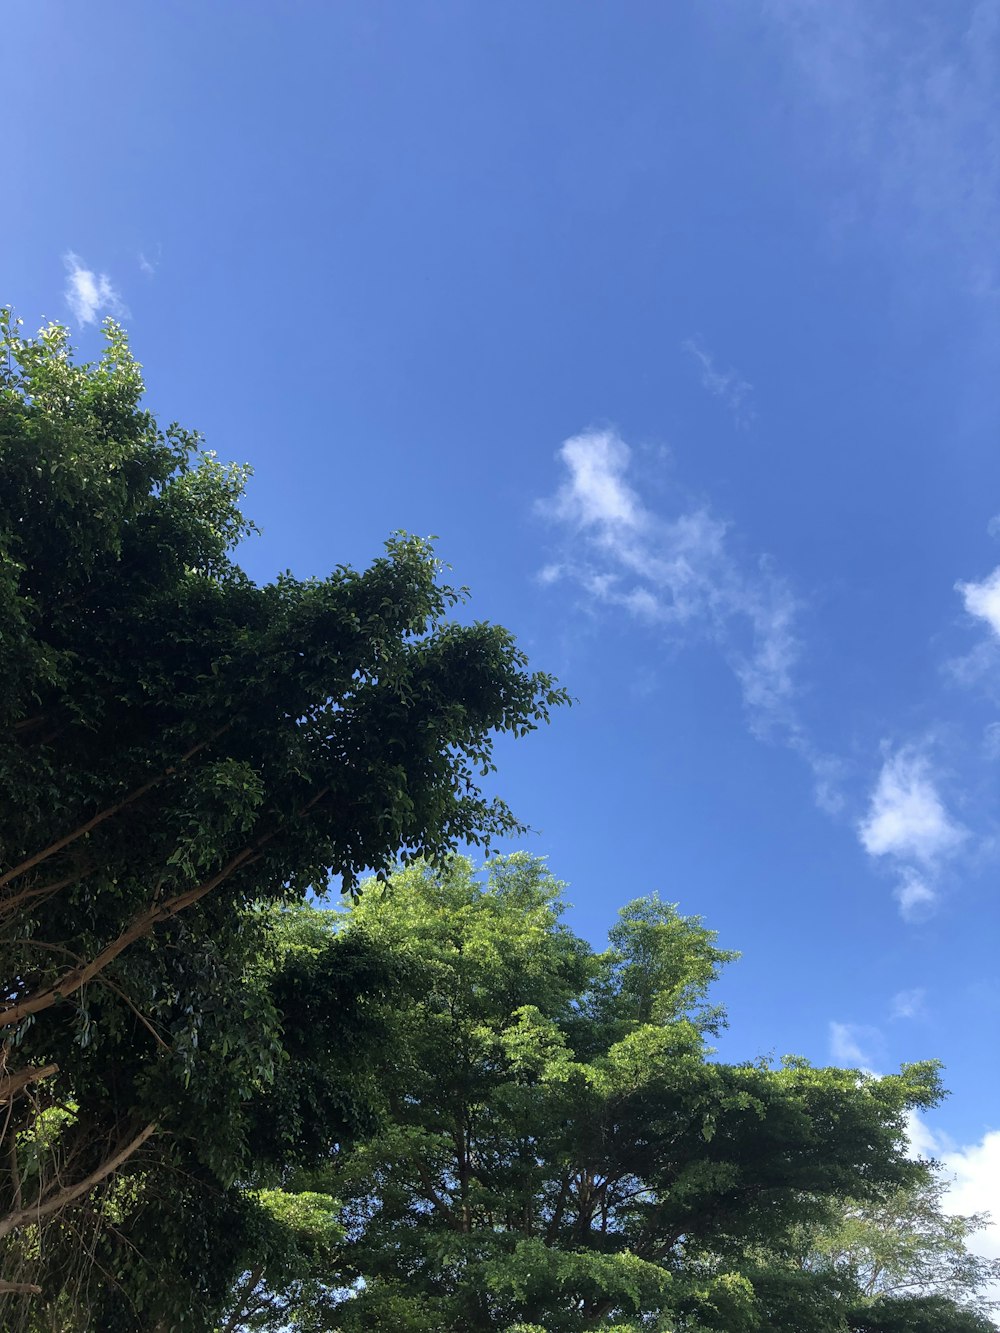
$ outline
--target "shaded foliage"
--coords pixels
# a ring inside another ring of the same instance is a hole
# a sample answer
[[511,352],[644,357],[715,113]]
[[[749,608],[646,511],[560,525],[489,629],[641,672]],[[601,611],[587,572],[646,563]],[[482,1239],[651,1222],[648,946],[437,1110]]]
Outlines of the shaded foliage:
[[[521,827],[503,802],[483,794],[496,732],[524,735],[565,697],[548,676],[530,671],[503,628],[449,619],[461,594],[441,581],[442,568],[425,541],[398,535],[363,573],[341,566],[326,578],[253,583],[233,560],[233,547],[253,529],[238,507],[248,470],[219,464],[195,435],[175,425],[161,428],[141,404],[143,381],[120,328],[107,324],[105,353],[95,365],[74,363],[64,329],[52,326],[30,341],[5,312],[0,325],[0,1023],[4,1031],[0,1093],[8,1108],[0,1187],[3,1282],[38,1282],[52,1298],[91,1280],[59,1266],[71,1243],[59,1230],[75,1227],[77,1257],[93,1252],[104,1223],[86,1220],[86,1197],[116,1174],[213,1182],[220,1202],[257,1152],[251,1138],[317,1151],[317,1117],[353,1125],[365,1094],[310,1067],[296,1021],[307,1023],[308,994],[290,974],[281,993],[249,982],[266,943],[264,904],[295,902],[339,876],[350,889],[361,875],[419,855],[438,860],[458,842],[480,844]],[[289,1124],[270,1123],[259,1101],[284,1061]],[[364,985],[360,954],[333,985]],[[42,1133],[46,1111],[67,1109],[58,1134]],[[19,1296],[0,1315],[8,1327],[25,1305]],[[177,1319],[197,1327],[200,1316],[178,1310]]]

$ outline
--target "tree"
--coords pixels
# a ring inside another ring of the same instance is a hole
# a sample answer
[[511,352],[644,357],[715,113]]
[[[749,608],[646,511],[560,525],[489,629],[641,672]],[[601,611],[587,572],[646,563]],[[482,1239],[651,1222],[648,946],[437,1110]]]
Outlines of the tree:
[[977,1311],[957,1304],[946,1297],[932,1295],[920,1297],[881,1298],[868,1307],[863,1307],[852,1314],[849,1333],[994,1333],[996,1326],[989,1318]]
[[491,862],[484,885],[462,859],[442,869],[417,864],[365,889],[349,914],[328,917],[331,950],[353,939],[410,974],[382,1014],[381,1127],[331,1155],[325,1168],[285,1177],[286,1189],[305,1188],[338,1200],[347,1243],[329,1275],[329,1329],[544,1330],[555,1333],[602,1328],[684,1330],[816,1329],[816,1333],[846,1333],[845,1313],[860,1291],[840,1274],[802,1273],[774,1260],[802,1230],[824,1220],[831,1200],[875,1201],[921,1180],[922,1167],[906,1157],[905,1115],[935,1102],[940,1092],[935,1066],[918,1065],[881,1079],[789,1059],[781,1067],[719,1064],[706,1043],[724,1020],[706,994],[720,967],[731,958],[701,921],[652,896],[625,906],[605,952],[597,953],[562,924],[560,886],[535,858],[520,855]]
[[983,1290],[1000,1279],[1000,1260],[990,1260],[969,1251],[968,1240],[989,1224],[988,1214],[958,1215],[943,1211],[948,1185],[933,1163],[926,1163],[923,1177],[883,1198],[865,1203],[851,1200],[836,1203],[827,1222],[802,1238],[801,1268],[813,1271],[846,1272],[865,1297],[873,1302],[884,1297],[899,1298],[940,1297],[986,1310],[993,1304],[982,1297]]
[[[399,535],[364,573],[340,566],[328,578],[254,584],[234,562],[234,548],[253,528],[238,507],[248,470],[220,465],[193,434],[173,424],[163,430],[141,405],[143,384],[121,328],[108,322],[105,353],[96,364],[75,364],[60,326],[25,340],[7,311],[0,319],[0,935],[3,1129],[0,1180],[0,1245],[6,1250],[4,1327],[26,1318],[22,1293],[47,1280],[50,1298],[94,1284],[88,1255],[143,1180],[173,1178],[225,1191],[249,1160],[247,1103],[272,1076],[281,1048],[278,1016],[266,987],[247,986],[266,928],[262,904],[299,900],[337,875],[350,890],[361,875],[419,855],[438,860],[457,843],[479,844],[521,827],[503,802],[483,795],[478,778],[492,770],[492,736],[530,731],[566,696],[545,673],[532,673],[506,630],[447,618],[461,595],[441,581],[441,567],[425,541]],[[89,1208],[98,1190],[107,1207]]]

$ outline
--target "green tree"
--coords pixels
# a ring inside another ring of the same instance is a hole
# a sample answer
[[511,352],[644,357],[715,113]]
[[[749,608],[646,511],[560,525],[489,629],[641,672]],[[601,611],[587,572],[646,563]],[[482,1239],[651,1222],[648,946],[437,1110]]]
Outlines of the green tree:
[[[213,1210],[250,1161],[251,1107],[282,1055],[282,1020],[267,986],[247,984],[265,947],[267,902],[298,901],[336,876],[350,889],[361,875],[419,855],[439,859],[457,843],[481,844],[520,827],[506,805],[480,791],[498,731],[524,735],[565,698],[547,675],[532,672],[505,629],[449,619],[460,594],[441,582],[441,568],[425,541],[397,536],[366,572],[339,567],[329,577],[255,585],[233,560],[233,549],[253,528],[238,507],[248,472],[219,464],[195,436],[174,424],[162,430],[141,404],[143,381],[120,328],[107,324],[105,353],[96,364],[75,364],[62,327],[25,340],[7,311],[0,320],[0,969],[2,977],[0,1236],[4,1328],[27,1318],[23,1293],[42,1284],[53,1302],[100,1285],[89,1257],[135,1198],[166,1189],[173,1208],[148,1209],[147,1235],[170,1245],[190,1287],[187,1318],[192,1327],[227,1285],[228,1273],[183,1268]],[[139,1289],[132,1296],[135,1320],[146,1320]],[[344,1103],[341,1129],[348,1133],[354,1110]]]
[[882,1199],[866,1203],[850,1201],[836,1205],[831,1220],[808,1237],[808,1246],[800,1262],[802,1266],[816,1270],[847,1271],[864,1294],[870,1298],[935,1295],[963,1302],[981,1302],[980,1293],[992,1282],[1000,1281],[1000,1260],[990,1260],[969,1250],[968,1240],[990,1223],[988,1214],[958,1215],[943,1211],[948,1186],[939,1169],[928,1163],[924,1176],[911,1186],[896,1191]]
[[285,1181],[338,1198],[347,1243],[331,1277],[331,1329],[509,1330],[538,1327],[552,1333],[601,1328],[721,1331],[796,1329],[846,1333],[845,1313],[861,1293],[842,1274],[804,1273],[758,1256],[781,1253],[796,1235],[826,1218],[829,1200],[877,1200],[920,1179],[922,1168],[906,1157],[906,1113],[935,1103],[940,1091],[935,1066],[919,1065],[879,1079],[790,1059],[780,1067],[720,1064],[707,1043],[724,1018],[708,1001],[709,984],[730,957],[701,922],[652,896],[626,905],[605,952],[597,953],[562,924],[560,886],[535,858],[520,855],[492,862],[484,884],[461,859],[440,870],[418,864],[365,889],[347,917],[330,917],[331,949],[353,938],[398,964],[403,982],[383,1015],[382,1126],[332,1155],[325,1169]]
[[881,1298],[870,1306],[861,1308],[852,1315],[850,1322],[850,1333],[994,1333],[996,1326],[988,1317],[977,1311],[957,1304],[946,1297],[932,1295],[924,1297]]

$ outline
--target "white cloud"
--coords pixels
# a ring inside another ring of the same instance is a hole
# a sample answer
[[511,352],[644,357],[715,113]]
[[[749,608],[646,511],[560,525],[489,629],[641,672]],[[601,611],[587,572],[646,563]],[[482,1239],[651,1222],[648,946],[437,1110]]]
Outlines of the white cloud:
[[945,669],[958,684],[966,688],[985,686],[987,692],[996,696],[995,682],[1000,661],[1000,566],[979,582],[957,582],[954,586],[962,597],[965,611],[975,619],[985,622],[988,632],[980,638],[966,654],[952,659],[945,664]]
[[914,923],[926,920],[937,908],[938,892],[934,882],[943,861],[956,852],[967,837],[967,830],[951,818],[939,794],[927,756],[911,748],[903,748],[885,760],[870,802],[868,814],[858,825],[858,837],[871,857],[888,857],[895,866],[899,880],[894,893],[903,920]]
[[870,1049],[881,1044],[881,1036],[877,1029],[860,1025],[831,1021],[829,1025],[830,1057],[839,1065],[871,1072],[875,1063]]
[[567,474],[553,499],[539,503],[539,511],[562,526],[566,540],[564,554],[539,573],[543,584],[570,577],[594,603],[620,607],[638,619],[657,625],[669,636],[713,642],[719,647],[740,683],[753,730],[760,734],[782,727],[788,741],[799,734],[791,709],[799,647],[794,624],[797,604],[788,587],[765,560],[745,566],[733,552],[728,526],[702,504],[667,517],[656,513],[644,504],[630,480],[632,454],[625,442],[612,430],[590,430],[565,441],[557,454]]
[[802,757],[812,770],[814,782],[814,797],[817,805],[823,812],[832,817],[839,816],[844,807],[845,801],[841,787],[847,775],[847,767],[841,759],[819,752],[802,733],[793,738],[792,746]]
[[895,1019],[911,1019],[921,1017],[925,1011],[925,1002],[926,992],[922,987],[898,991],[892,998],[890,1018]]
[[863,0],[766,0],[764,8],[785,43],[800,97],[815,107],[821,119],[802,117],[810,132],[802,147],[813,159],[832,158],[841,194],[838,207],[829,209],[845,225],[863,227],[895,255],[907,257],[907,282],[929,281],[943,273],[977,295],[995,295],[998,276],[996,237],[1000,227],[1000,161],[996,132],[996,89],[1000,81],[1000,6],[993,0],[923,8],[914,22],[908,8]]
[[937,791],[927,758],[911,750],[903,749],[887,759],[882,768],[867,817],[859,827],[859,836],[866,851],[873,856],[888,855],[929,865],[956,849],[966,836],[966,831],[951,820]]
[[796,604],[781,581],[766,574],[756,585],[749,613],[753,627],[754,642],[750,654],[736,657],[734,667],[743,687],[744,695],[753,715],[765,718],[776,718],[795,691],[794,673],[800,651],[794,625]]
[[72,251],[63,256],[68,275],[64,294],[73,316],[81,326],[95,323],[100,315],[107,314],[124,319],[128,312],[107,274],[97,274],[84,266],[82,260]]
[[914,1158],[936,1159],[941,1151],[942,1137],[935,1133],[920,1114],[913,1109],[906,1114],[906,1135],[909,1146],[909,1157]]
[[564,571],[563,566],[559,563],[552,563],[543,567],[537,572],[536,579],[543,586],[548,586],[558,581],[563,577]]
[[980,583],[956,583],[956,590],[962,594],[965,608],[970,614],[986,621],[995,635],[1000,635],[1000,566]]
[[[946,1208],[949,1213],[966,1215],[997,1210],[1000,1199],[1000,1131],[989,1131],[978,1143],[940,1153],[940,1158],[945,1174],[952,1178],[953,1182],[948,1194]],[[979,1253],[992,1258],[1000,1258],[1000,1225],[995,1222],[969,1245]]]
[[552,506],[553,512],[561,518],[584,527],[596,526],[614,534],[620,529],[632,531],[641,525],[642,511],[636,497],[623,479],[629,460],[629,449],[612,430],[587,432],[566,440],[558,453],[569,472],[569,477],[560,489]]
[[904,868],[900,873],[899,881],[894,891],[894,896],[899,906],[900,915],[908,922],[915,923],[927,920],[935,912],[938,902],[938,893],[927,879],[911,868]]
[[702,387],[714,397],[722,401],[730,411],[737,427],[749,425],[755,415],[749,399],[754,387],[732,368],[722,371],[717,367],[711,354],[697,338],[688,338],[682,345],[684,350],[696,360],[700,368],[700,380]]

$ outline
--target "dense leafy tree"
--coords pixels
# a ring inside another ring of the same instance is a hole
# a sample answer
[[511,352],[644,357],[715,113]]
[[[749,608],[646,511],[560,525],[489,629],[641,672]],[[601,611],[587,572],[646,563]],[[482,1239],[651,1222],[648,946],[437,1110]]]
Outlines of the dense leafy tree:
[[995,1333],[996,1325],[985,1315],[975,1310],[958,1305],[946,1296],[932,1296],[922,1297],[881,1298],[869,1306],[860,1308],[852,1313],[849,1325],[850,1333]]
[[338,1201],[346,1242],[330,1275],[330,1329],[514,1330],[660,1329],[732,1332],[772,1329],[846,1333],[865,1295],[849,1273],[798,1268],[786,1259],[797,1238],[828,1220],[829,1202],[853,1198],[867,1206],[921,1182],[924,1169],[906,1155],[906,1115],[940,1095],[936,1069],[922,1064],[881,1079],[789,1060],[779,1067],[720,1064],[706,1043],[723,1020],[706,993],[727,954],[703,925],[653,896],[626,905],[604,953],[597,953],[562,924],[560,888],[538,860],[522,855],[493,862],[484,886],[461,859],[441,870],[418,864],[366,889],[348,915],[329,918],[331,950],[354,938],[399,967],[400,984],[383,1015],[382,1125],[331,1156],[325,1170],[285,1180]]
[[[161,429],[141,404],[142,380],[120,329],[109,323],[106,350],[97,365],[75,364],[59,326],[25,340],[8,314],[0,322],[0,928],[3,1147],[0,1177],[0,1290],[44,1285],[52,1302],[100,1285],[93,1264],[117,1228],[116,1272],[149,1241],[175,1250],[175,1267],[189,1289],[185,1319],[195,1328],[228,1280],[224,1264],[212,1273],[185,1265],[199,1237],[243,1202],[226,1194],[248,1165],[255,1104],[296,1038],[267,985],[248,984],[266,947],[265,903],[294,901],[338,875],[351,888],[361,873],[513,831],[518,823],[503,803],[483,796],[477,780],[490,769],[493,734],[529,731],[564,697],[547,675],[531,673],[506,630],[448,619],[459,594],[442,583],[440,566],[424,541],[399,536],[364,573],[341,567],[327,578],[254,584],[233,560],[233,549],[252,528],[238,507],[247,471],[221,465],[177,425]],[[357,1118],[349,1090],[306,1086],[298,1067],[297,1113],[305,1134],[311,1096],[340,1107],[341,1133]],[[141,1327],[153,1296],[137,1287],[129,1299]],[[28,1304],[16,1294],[0,1315],[12,1329]],[[65,1310],[50,1317],[55,1327],[71,1327]]]

